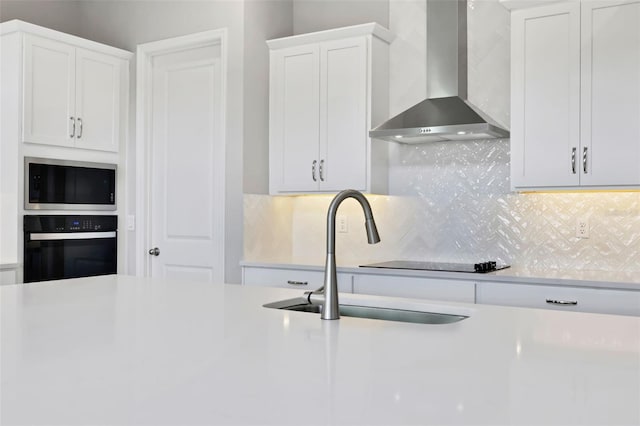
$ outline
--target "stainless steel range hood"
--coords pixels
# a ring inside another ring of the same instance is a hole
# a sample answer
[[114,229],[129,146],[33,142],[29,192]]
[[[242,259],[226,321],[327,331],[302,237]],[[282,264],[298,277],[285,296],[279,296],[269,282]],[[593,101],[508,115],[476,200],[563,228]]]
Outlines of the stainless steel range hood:
[[370,137],[390,141],[409,144],[449,140],[471,140],[509,137],[509,132],[467,100],[467,0],[427,0],[427,93],[429,98],[417,104],[387,121],[369,132]]

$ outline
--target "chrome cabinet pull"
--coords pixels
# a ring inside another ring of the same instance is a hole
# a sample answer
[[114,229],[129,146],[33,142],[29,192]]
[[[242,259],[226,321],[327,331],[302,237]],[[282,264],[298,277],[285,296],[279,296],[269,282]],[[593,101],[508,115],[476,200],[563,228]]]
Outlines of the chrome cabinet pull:
[[583,150],[583,171],[586,175],[588,173],[587,168],[587,155],[588,147],[584,147]]
[[289,280],[288,279],[287,284],[291,285],[300,286],[304,286],[308,285],[308,282],[306,281],[297,281]]
[[74,117],[69,117],[69,119],[71,122],[71,132],[70,137],[73,138],[75,137],[75,132],[76,126]]
[[158,247],[154,247],[154,248],[148,250],[149,255],[155,256],[159,256],[160,252],[160,251]]
[[324,182],[324,159],[320,161],[319,170],[319,172],[320,180]]
[[574,147],[572,149],[571,161],[572,173],[575,174],[576,174],[576,157],[577,149],[578,148]]
[[83,131],[83,123],[81,118],[78,118],[77,120],[79,125],[79,129],[77,138],[80,139],[82,137]]
[[317,181],[316,174],[316,170],[317,160],[314,160],[312,163],[312,179],[315,183]]
[[576,301],[560,300],[550,299],[546,299],[546,303],[550,304],[559,305],[565,305],[563,306],[570,305],[577,305],[578,302]]

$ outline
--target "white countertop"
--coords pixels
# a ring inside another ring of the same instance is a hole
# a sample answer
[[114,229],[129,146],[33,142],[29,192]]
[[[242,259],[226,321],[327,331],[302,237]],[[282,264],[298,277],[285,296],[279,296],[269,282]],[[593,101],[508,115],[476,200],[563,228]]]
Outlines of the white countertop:
[[[560,270],[528,268],[513,266],[506,269],[488,273],[478,273],[412,270],[402,269],[370,268],[355,266],[337,266],[337,272],[349,273],[406,276],[419,276],[429,278],[453,279],[480,282],[484,281],[529,284],[537,284],[567,286],[590,287],[616,289],[640,290],[640,273],[617,271],[576,270]],[[323,271],[324,265],[305,265],[289,263],[242,261],[240,266]]]
[[[640,423],[640,318],[449,303],[429,306],[436,311],[467,313],[471,317],[450,325],[420,325],[351,318],[323,322],[318,315],[262,308],[261,304],[302,294],[296,290],[158,280],[121,276],[100,277],[1,287],[1,424],[77,425],[96,424],[181,424],[249,425],[360,424],[372,425],[429,424],[594,424],[611,425]],[[342,295],[345,302],[356,300],[385,303],[404,303],[415,307],[431,303],[424,301],[406,301],[359,295]]]

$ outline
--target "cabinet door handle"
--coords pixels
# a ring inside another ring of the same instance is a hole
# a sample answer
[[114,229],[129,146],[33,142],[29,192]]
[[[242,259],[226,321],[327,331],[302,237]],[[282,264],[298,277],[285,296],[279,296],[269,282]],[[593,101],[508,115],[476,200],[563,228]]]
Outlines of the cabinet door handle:
[[308,282],[306,281],[297,281],[289,280],[288,279],[287,284],[291,285],[300,286],[304,286],[308,285]]
[[312,176],[312,180],[315,182],[317,181],[316,174],[316,170],[317,160],[314,160],[312,163],[312,173],[311,171]]
[[571,161],[572,173],[575,174],[576,174],[576,157],[577,149],[578,148],[574,147],[572,149]]
[[320,161],[319,170],[319,172],[320,180],[324,182],[324,159]]
[[588,173],[587,168],[587,157],[588,147],[584,147],[583,150],[583,171],[586,175]]
[[75,137],[75,132],[76,126],[74,117],[69,117],[69,119],[71,122],[71,128],[70,137],[73,138]]
[[77,137],[79,140],[82,136],[83,132],[83,123],[81,118],[77,118],[78,123],[79,125],[79,129]]
[[578,303],[577,301],[565,300],[546,299],[546,303],[556,305],[561,305],[565,306],[570,305],[577,305]]

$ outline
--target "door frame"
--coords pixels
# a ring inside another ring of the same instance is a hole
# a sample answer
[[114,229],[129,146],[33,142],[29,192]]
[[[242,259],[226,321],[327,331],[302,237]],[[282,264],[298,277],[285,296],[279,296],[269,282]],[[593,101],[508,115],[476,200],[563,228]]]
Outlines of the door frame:
[[155,56],[210,45],[220,45],[221,75],[221,121],[223,125],[221,130],[222,152],[217,157],[217,163],[213,165],[215,184],[218,188],[220,214],[214,225],[214,235],[220,236],[216,250],[220,255],[214,261],[215,281],[224,282],[225,250],[225,172],[227,88],[228,40],[228,28],[222,28],[137,45],[136,78],[136,198],[135,204],[137,220],[135,242],[135,270],[137,276],[151,276],[151,260],[147,251],[151,246],[151,184],[151,138],[152,84],[152,61]]

